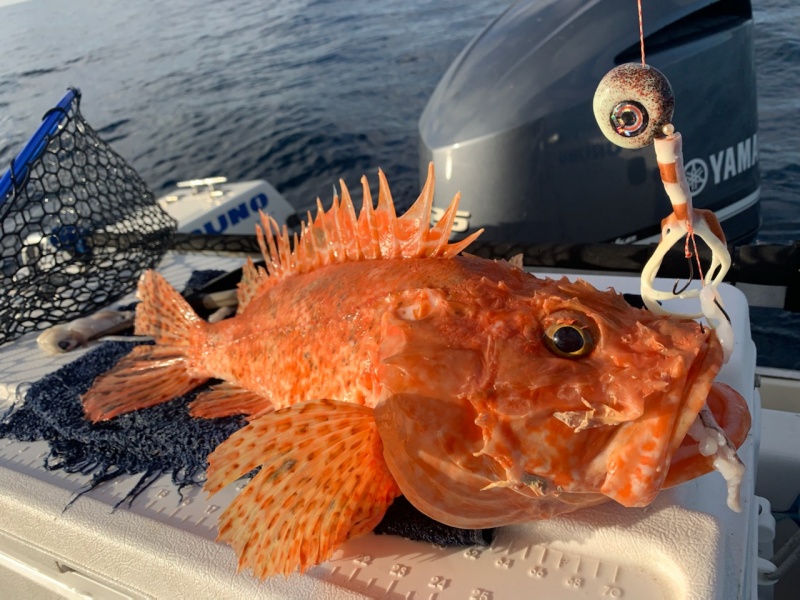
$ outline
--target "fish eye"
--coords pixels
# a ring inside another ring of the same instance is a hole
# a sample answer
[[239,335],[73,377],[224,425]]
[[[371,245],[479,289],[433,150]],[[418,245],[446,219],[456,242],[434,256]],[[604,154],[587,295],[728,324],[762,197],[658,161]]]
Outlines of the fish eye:
[[594,342],[591,333],[587,328],[583,328],[572,324],[554,324],[546,329],[544,336],[545,343],[550,351],[557,356],[565,358],[577,358],[585,356],[591,352],[594,347]]
[[661,72],[651,66],[634,63],[627,63],[614,68],[606,74],[600,82],[594,96],[593,107],[596,120],[605,137],[614,144],[624,148],[639,148],[649,145],[655,137],[662,134],[663,127],[671,122],[674,110],[674,96],[669,82]]

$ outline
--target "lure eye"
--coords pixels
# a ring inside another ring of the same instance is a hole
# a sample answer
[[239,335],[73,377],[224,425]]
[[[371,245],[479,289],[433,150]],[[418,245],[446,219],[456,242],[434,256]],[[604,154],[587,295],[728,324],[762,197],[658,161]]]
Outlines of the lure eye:
[[649,120],[647,109],[640,103],[632,100],[620,102],[613,108],[610,119],[613,128],[616,133],[624,137],[635,137],[642,133],[647,127]]
[[556,355],[565,358],[578,358],[586,355],[590,353],[594,347],[594,342],[591,334],[589,330],[575,325],[563,324],[552,324],[545,332],[544,340],[549,350]]
[[671,122],[674,110],[674,96],[669,82],[661,72],[651,66],[634,63],[628,63],[616,67],[606,74],[600,82],[594,96],[593,107],[596,120],[605,137],[615,144],[624,148],[639,148],[649,145],[657,135],[662,135],[662,128]]

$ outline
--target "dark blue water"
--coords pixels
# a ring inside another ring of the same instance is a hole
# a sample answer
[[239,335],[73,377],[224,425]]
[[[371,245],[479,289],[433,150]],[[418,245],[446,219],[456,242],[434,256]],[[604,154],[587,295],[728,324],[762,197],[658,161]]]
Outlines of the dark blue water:
[[[158,192],[180,180],[222,174],[232,179],[267,178],[296,206],[308,207],[317,195],[327,200],[333,183],[342,176],[355,185],[363,172],[373,174],[380,165],[388,175],[398,198],[412,197],[418,191],[416,121],[441,74],[468,41],[512,2],[492,0],[378,0],[288,0],[265,2],[202,0],[103,0],[32,0],[7,6],[0,4],[0,165],[6,165],[34,130],[38,120],[70,84],[83,89],[83,114]],[[759,240],[783,243],[800,237],[800,7],[796,0],[754,0],[760,112],[760,165],[763,178],[764,223]]]
[[762,202],[764,222],[758,240],[770,243],[782,243],[800,239],[800,92],[800,5],[796,0],[754,0],[753,6],[756,29],[756,54],[759,113],[759,157],[762,180]]
[[[42,114],[73,84],[83,90],[83,114],[159,193],[180,180],[222,174],[231,179],[268,178],[297,208],[308,208],[316,197],[330,198],[332,184],[343,176],[353,188],[362,173],[374,174],[379,166],[387,173],[396,199],[411,199],[418,191],[416,123],[426,101],[445,69],[469,40],[512,2],[483,0],[349,0],[278,0],[257,2],[206,0],[71,0],[31,0],[7,6],[0,0],[0,165],[6,165],[33,132]],[[796,0],[754,0],[759,96],[763,223],[759,241],[785,244],[800,237],[800,6]],[[792,314],[769,319],[760,316],[759,334],[774,338],[787,335],[800,347],[800,321]],[[789,362],[780,364],[800,368],[800,351]]]
[[[763,223],[758,239],[766,243],[789,243],[800,238],[800,93],[800,4],[795,0],[754,0],[753,5],[756,27],[756,54],[759,113],[759,157],[762,180],[762,201]],[[790,369],[800,369],[800,313],[768,308],[750,307],[752,334],[757,347],[759,364]]]
[[427,2],[411,0],[334,2],[324,1],[222,2],[214,0],[71,1],[34,0],[0,9],[0,164],[5,165],[29,137],[42,113],[56,101],[69,84],[83,90],[82,113],[157,191],[162,191],[179,180],[221,174],[231,179],[268,178],[294,205],[307,206],[319,195],[328,200],[332,184],[343,176],[355,186],[362,173],[374,174],[380,165],[388,174],[398,199],[418,193],[416,122],[438,79],[467,41],[508,4],[501,2]]

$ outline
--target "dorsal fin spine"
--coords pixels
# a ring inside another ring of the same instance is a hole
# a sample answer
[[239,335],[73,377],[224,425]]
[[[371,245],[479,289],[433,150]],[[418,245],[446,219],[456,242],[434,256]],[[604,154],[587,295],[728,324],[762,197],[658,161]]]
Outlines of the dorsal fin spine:
[[308,270],[313,270],[316,266],[315,260],[316,262],[314,239],[310,231],[309,222],[307,221],[301,225],[301,243],[304,247],[307,262],[305,268]]
[[434,193],[434,171],[430,164],[426,182],[417,200],[404,215],[397,217],[390,189],[383,172],[379,171],[379,189],[378,208],[374,208],[367,178],[362,176],[363,207],[357,217],[347,186],[341,179],[341,200],[335,195],[331,208],[326,212],[318,198],[316,216],[307,215],[307,221],[301,224],[301,233],[290,236],[286,224],[281,228],[273,218],[261,213],[261,226],[256,226],[258,243],[266,264],[266,271],[247,268],[249,282],[247,289],[240,292],[240,300],[248,301],[268,280],[311,271],[322,266],[339,262],[386,258],[452,258],[466,248],[484,231],[479,231],[458,242],[449,242],[461,195],[457,193],[439,221],[432,229],[429,225]]
[[433,190],[432,163],[428,169],[428,176],[419,197],[406,213],[398,219],[398,229],[401,240],[401,252],[403,256],[420,254],[427,255],[426,249],[431,235],[429,226],[431,215],[433,196]]
[[[313,219],[308,222],[312,224],[310,229],[314,239],[316,262],[317,267],[327,264],[327,244],[326,233],[323,224],[321,205],[318,199],[318,210]],[[309,217],[311,220],[310,212]]]
[[[271,222],[266,214],[261,213],[262,230],[259,231],[259,244],[270,276],[279,276],[279,266],[277,262],[278,256],[273,234]],[[267,251],[265,245],[270,249]]]
[[[289,240],[288,227],[284,224],[281,230],[280,236],[278,238],[279,259],[284,269],[291,273],[295,272],[293,263],[294,259]],[[271,218],[272,221],[276,230],[278,230],[278,224]]]
[[346,234],[343,228],[343,221],[345,217],[338,196],[334,197],[334,203],[336,208],[334,224],[338,246],[338,262],[344,262],[350,259],[346,240]]
[[341,209],[340,211],[343,234],[343,239],[346,246],[347,259],[351,261],[355,261],[363,259],[363,254],[360,248],[358,237],[357,219],[354,207],[347,188],[343,180],[340,179],[340,184],[342,191]]
[[330,226],[330,216],[325,211],[318,197],[317,202],[318,210],[315,222],[315,228],[320,234],[320,244],[322,260],[322,265],[332,264],[335,260],[334,243]]
[[311,232],[313,221],[309,210],[308,212],[307,210],[306,221],[302,223],[301,230],[301,244],[304,244],[307,260],[306,270],[311,270],[316,269],[315,241],[314,237]]
[[305,247],[301,240],[301,236],[295,233],[294,242],[294,246],[297,257],[298,272],[303,272],[305,265],[307,261],[307,255],[306,257]]
[[318,198],[318,203],[323,215],[323,223],[325,227],[330,255],[330,259],[332,263],[340,262],[341,252],[341,244],[336,220],[338,213],[338,197],[335,195],[331,207],[327,213],[322,208]]
[[[398,237],[396,212],[390,190],[384,174],[380,168],[378,172],[379,180],[379,191],[378,206],[376,212],[376,222],[379,238],[379,243],[381,250],[381,257],[388,258],[393,258],[400,257],[400,247]],[[366,180],[366,176],[362,179]]]
[[237,294],[238,303],[237,312],[239,314],[250,301],[260,287],[262,281],[259,273],[250,257],[248,257],[245,264],[242,269],[242,279],[238,285]]
[[[268,230],[266,235],[263,228],[261,225],[256,225],[256,236],[260,250],[265,261],[266,268],[269,275],[273,275],[273,270],[270,263],[265,239],[272,234]],[[265,222],[263,213],[261,215],[262,224]]]
[[359,237],[359,242],[366,259],[376,259],[381,257],[377,233],[377,228],[375,215],[372,198],[366,177],[361,178],[363,198],[361,212],[358,217]]
[[436,240],[436,246],[435,253],[443,252],[449,240],[449,233],[452,228],[460,200],[460,193],[457,193],[454,197],[449,206],[438,222],[433,228],[431,232],[431,239]]
[[294,246],[297,257],[297,263],[299,272],[303,272],[308,270],[307,266],[310,259],[307,252],[306,243],[304,236],[305,229],[304,224],[301,224],[301,231],[297,241]]
[[347,236],[346,240],[347,248],[347,257],[351,260],[364,260],[364,253],[361,249],[361,245],[358,242],[358,217],[356,217],[356,210],[353,204],[353,200],[350,196],[350,193],[344,185],[344,181],[340,180],[342,184],[342,205],[347,215],[345,220],[345,224],[347,228]]
[[314,239],[317,261],[316,260],[317,267],[324,266],[330,264],[330,251],[327,237],[327,233],[324,227],[322,216],[318,214],[315,220],[314,225],[311,229]]

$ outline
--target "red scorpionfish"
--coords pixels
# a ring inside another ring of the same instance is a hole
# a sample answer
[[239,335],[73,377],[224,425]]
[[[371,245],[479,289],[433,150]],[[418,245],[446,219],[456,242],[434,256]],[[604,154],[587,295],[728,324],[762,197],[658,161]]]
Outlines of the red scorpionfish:
[[481,232],[456,243],[448,242],[460,197],[456,196],[436,226],[430,227],[434,181],[432,167],[417,203],[398,219],[384,174],[376,209],[363,177],[364,206],[357,218],[346,185],[327,213],[321,208],[293,239],[264,216],[258,233],[267,269],[245,265],[236,317],[213,324],[203,321],[158,273],[146,272],[139,283],[136,334],[153,336],[157,344],[139,346],[98,379],[82,399],[87,417],[94,422],[172,399],[215,377],[224,382],[199,396],[190,409],[197,418],[246,413],[250,422],[210,454],[206,490],[214,493],[261,465],[259,472],[219,518],[219,538],[233,545],[241,566],[262,577],[302,570],[326,560],[348,538],[371,531],[397,496],[403,494],[421,513],[458,528],[492,527],[545,518],[611,500],[632,508],[648,505],[660,491],[717,469],[734,485],[739,464],[735,451],[749,431],[750,415],[741,395],[715,380],[723,355],[713,331],[689,320],[660,316],[630,306],[615,291],[599,291],[585,282],[536,278],[515,264],[460,254]]

